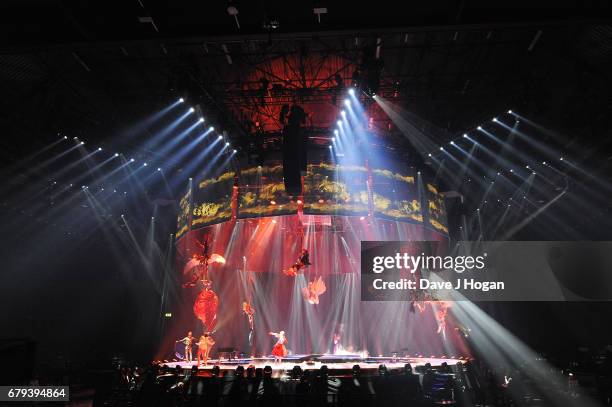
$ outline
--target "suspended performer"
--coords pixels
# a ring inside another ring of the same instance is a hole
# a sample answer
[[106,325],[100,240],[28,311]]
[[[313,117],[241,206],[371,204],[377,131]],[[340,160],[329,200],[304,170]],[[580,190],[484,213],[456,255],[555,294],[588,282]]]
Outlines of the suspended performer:
[[308,249],[304,248],[296,262],[290,267],[286,270],[283,270],[284,274],[288,276],[295,277],[300,270],[305,267],[311,265],[309,258],[309,254]]
[[319,296],[326,292],[326,286],[324,282],[320,276],[314,280],[308,283],[307,287],[302,288],[302,293],[306,301],[310,304],[319,304]]
[[254,309],[249,302],[243,302],[243,304],[242,309],[246,316],[247,316],[250,329],[249,336],[248,335],[249,340],[249,344],[252,344],[252,336],[254,329],[254,317],[255,311]]

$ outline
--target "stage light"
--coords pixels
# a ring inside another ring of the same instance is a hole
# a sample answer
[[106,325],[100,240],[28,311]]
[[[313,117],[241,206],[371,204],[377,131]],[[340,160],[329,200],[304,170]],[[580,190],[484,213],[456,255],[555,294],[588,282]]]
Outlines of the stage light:
[[192,181],[194,179],[191,177],[189,177],[189,181]]
[[445,149],[442,147],[440,147],[439,150],[442,151]]
[[335,137],[332,137],[332,142],[335,142]]
[[561,156],[559,160],[562,161],[565,159],[562,157]]
[[534,172],[532,172],[533,175],[537,175],[536,174],[535,170]]
[[467,138],[469,136],[467,134],[463,134],[463,138]]
[[337,123],[338,126],[341,126],[342,125],[342,121],[340,120],[338,120]]
[[450,143],[451,145],[455,145],[454,141],[451,141]]
[[513,111],[512,110],[508,110],[507,114],[508,113],[509,114],[513,114]]
[[205,121],[204,118],[200,118],[198,121],[199,123],[203,123]]
[[224,137],[221,135],[219,135],[218,138],[220,140]]
[[276,202],[273,200],[271,200],[270,203],[272,205],[276,205]]
[[430,153],[428,153],[428,157],[431,157],[433,155]]
[[366,217],[362,216],[361,215],[360,220],[364,221],[362,220],[365,220],[365,218]]
[[193,107],[192,106],[189,110],[189,113],[194,113],[195,111]]
[[344,117],[346,115],[346,111],[342,110],[341,113]]
[[330,149],[332,149],[332,146],[330,145],[327,147]]
[[73,140],[78,140],[78,137],[73,137]]
[[298,199],[297,202],[298,206],[299,205],[303,203],[302,200]]
[[480,211],[480,208],[477,208],[476,211]]
[[350,102],[347,98],[346,100],[345,98],[344,103],[346,106],[350,106]]
[[181,96],[181,99],[180,97],[178,101],[181,103],[185,102],[184,101],[184,100]]
[[234,149],[233,152],[234,153],[236,153],[238,151]]
[[351,87],[348,92],[349,92],[350,95],[354,95],[355,93],[355,92],[354,88]]
[[81,140],[80,145],[84,145],[85,144],[83,140],[82,142]]
[[131,157],[130,162],[134,162],[135,160],[136,159],[132,158]]
[[145,161],[143,164],[143,166],[147,166],[148,165]]
[[477,130],[482,130],[482,128],[483,127],[479,126],[478,125]]
[[64,139],[68,139],[68,137],[67,136],[63,136]]
[[421,175],[421,172],[419,171],[417,171],[417,175]]
[[334,132],[335,135],[337,136],[339,133],[337,129],[335,129]]
[[228,142],[226,142],[226,146],[230,146],[230,143]]
[[529,169],[529,165],[526,165],[525,168]]
[[508,170],[512,173],[513,173],[513,169]]
[[115,152],[114,157],[118,157],[119,155],[120,154],[116,153]]
[[159,166],[157,169],[157,171],[161,171],[162,170]]
[[276,219],[272,220],[272,223],[276,224],[278,222],[275,220]]
[[375,92],[372,96],[373,99],[376,99],[376,95]]
[[492,120],[493,122],[497,122],[497,118],[493,118]]
[[544,161],[541,163],[544,165],[548,164]]
[[209,131],[214,131],[214,127],[212,125],[209,129]]
[[101,151],[102,151],[102,148],[100,147],[96,150]]

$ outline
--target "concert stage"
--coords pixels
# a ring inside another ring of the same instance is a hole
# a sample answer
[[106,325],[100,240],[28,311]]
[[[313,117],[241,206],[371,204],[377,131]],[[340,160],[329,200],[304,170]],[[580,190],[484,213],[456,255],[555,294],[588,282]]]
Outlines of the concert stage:
[[[295,366],[299,366],[303,371],[310,370],[317,370],[326,365],[330,376],[344,376],[351,375],[353,366],[358,364],[362,375],[373,375],[378,374],[379,365],[384,364],[389,372],[402,371],[407,363],[411,365],[414,371],[420,371],[419,367],[423,366],[428,363],[434,368],[446,363],[450,366],[465,362],[469,359],[464,358],[388,357],[362,357],[358,355],[344,355],[320,354],[318,355],[291,355],[283,359],[282,363],[274,363],[274,359],[270,357],[255,358],[223,359],[210,359],[206,366],[200,365],[198,371],[200,375],[210,375],[214,366],[219,366],[222,376],[235,370],[237,366],[247,367],[252,366],[257,369],[269,366],[273,368],[273,377],[281,378],[287,375]],[[176,361],[178,362],[165,362],[161,365],[172,369],[178,366],[184,369],[192,369],[197,362]]]

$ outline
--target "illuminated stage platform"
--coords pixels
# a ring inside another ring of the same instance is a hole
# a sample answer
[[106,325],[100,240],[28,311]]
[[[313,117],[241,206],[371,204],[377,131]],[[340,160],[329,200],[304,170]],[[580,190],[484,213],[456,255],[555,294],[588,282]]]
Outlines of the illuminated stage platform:
[[[358,355],[347,355],[317,354],[315,355],[291,355],[283,359],[282,363],[274,363],[273,357],[226,359],[210,359],[206,366],[200,365],[198,369],[200,375],[209,375],[215,365],[219,366],[222,376],[235,369],[239,366],[247,367],[252,366],[257,369],[269,366],[273,368],[273,377],[282,377],[288,374],[295,366],[299,366],[303,371],[310,370],[319,370],[323,365],[327,366],[330,376],[343,376],[350,375],[354,365],[359,365],[362,375],[377,375],[380,364],[384,364],[389,372],[403,372],[404,366],[409,362],[414,371],[428,363],[434,368],[446,363],[450,366],[467,362],[465,358],[389,357],[362,357]],[[184,369],[192,369],[196,362],[177,361],[161,363],[171,369],[179,366]]]

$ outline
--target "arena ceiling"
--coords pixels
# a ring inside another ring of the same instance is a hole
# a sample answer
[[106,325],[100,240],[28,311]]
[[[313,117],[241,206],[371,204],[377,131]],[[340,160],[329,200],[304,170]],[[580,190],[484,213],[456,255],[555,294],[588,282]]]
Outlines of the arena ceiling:
[[[314,133],[327,133],[340,105],[338,78],[348,87],[356,68],[363,67],[364,56],[377,55],[380,66],[380,94],[412,113],[419,128],[442,142],[509,108],[569,133],[567,143],[588,143],[595,149],[609,146],[608,138],[601,138],[601,129],[609,128],[611,97],[604,84],[610,85],[609,63],[612,56],[612,32],[603,3],[577,7],[573,2],[555,2],[543,7],[524,1],[494,8],[484,1],[444,1],[399,6],[396,2],[384,1],[358,7],[355,2],[198,2],[194,1],[162,2],[140,0],[120,2],[80,2],[28,0],[3,2],[0,55],[0,80],[3,91],[1,121],[4,131],[14,136],[3,140],[2,155],[13,161],[36,145],[50,141],[58,132],[99,142],[122,143],[116,139],[138,119],[147,116],[179,95],[201,106],[207,119],[225,129],[239,146],[259,130],[272,137],[279,129],[278,114],[283,103],[301,102],[309,116],[306,126]],[[398,143],[405,139],[374,103],[369,110],[376,133]],[[229,7],[236,7],[237,19],[229,13]],[[325,7],[328,12],[318,15],[313,11]]]

